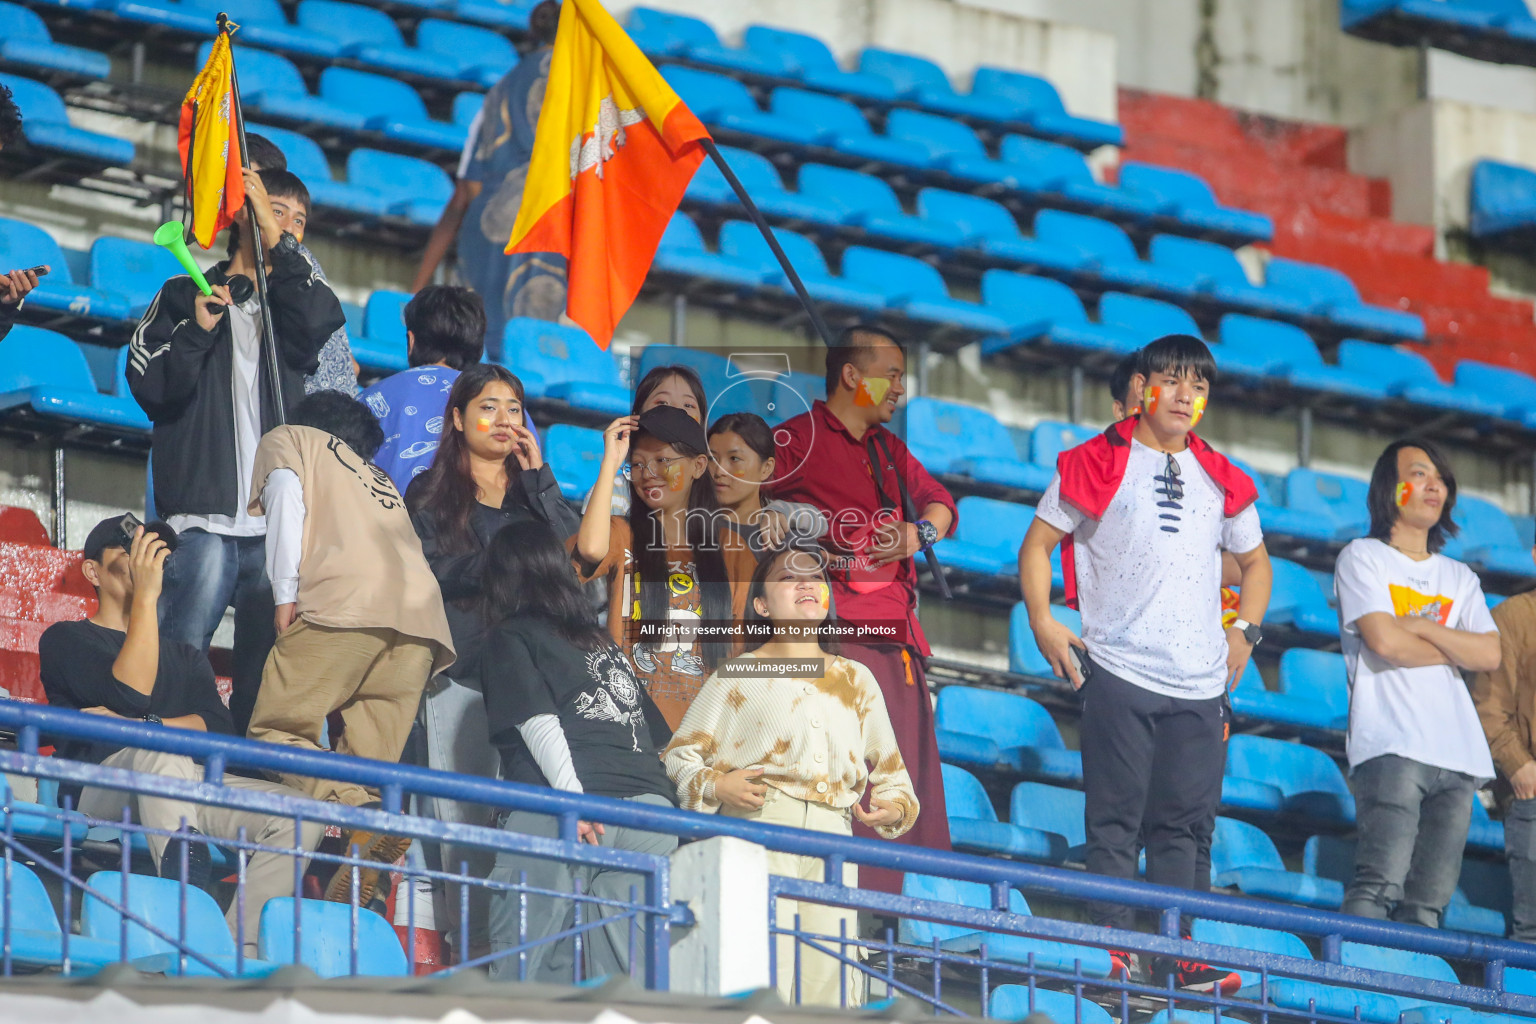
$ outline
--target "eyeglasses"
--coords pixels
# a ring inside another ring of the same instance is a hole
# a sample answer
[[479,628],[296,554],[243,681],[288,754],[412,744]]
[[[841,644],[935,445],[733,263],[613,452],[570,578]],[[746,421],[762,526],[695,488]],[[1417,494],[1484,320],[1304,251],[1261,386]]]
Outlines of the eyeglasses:
[[1155,490],[1158,494],[1162,495],[1168,500],[1158,503],[1160,507],[1179,507],[1178,502],[1182,501],[1183,495],[1182,481],[1179,474],[1179,464],[1171,453],[1166,453],[1166,461],[1163,473],[1153,477],[1160,486]]
[[657,459],[648,461],[633,461],[625,464],[622,471],[625,478],[629,480],[634,480],[640,478],[647,473],[655,478],[660,479],[664,477],[667,467],[678,462],[683,461],[688,457],[678,456]]

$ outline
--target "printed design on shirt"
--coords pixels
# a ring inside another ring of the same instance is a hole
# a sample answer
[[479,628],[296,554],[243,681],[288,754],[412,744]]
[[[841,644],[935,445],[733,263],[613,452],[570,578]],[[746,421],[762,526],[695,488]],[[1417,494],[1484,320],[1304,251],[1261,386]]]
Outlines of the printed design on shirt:
[[424,429],[429,433],[434,434],[440,434],[443,428],[444,419],[441,415],[428,419],[424,425]]
[[365,394],[364,400],[375,417],[381,418],[390,415],[390,406],[384,395],[376,392]]
[[327,448],[342,466],[351,471],[374,499],[382,508],[389,510],[404,507],[399,494],[389,476],[377,466],[363,460],[351,448],[338,438],[330,436],[327,441]]
[[1427,595],[1411,588],[1395,584],[1389,584],[1389,592],[1392,599],[1395,616],[1402,617],[1429,618],[1443,625],[1448,624],[1453,606],[1453,599],[1443,595]]
[[435,373],[423,373],[418,375],[417,379],[417,383],[423,385],[429,385],[437,382],[438,378]]
[[668,582],[669,588],[673,594],[680,596],[685,595],[694,588],[694,579],[685,572],[674,572],[669,575]]
[[409,416],[415,416],[419,411],[415,405],[407,405],[403,411],[404,415]]
[[635,625],[630,627],[636,639],[628,648],[636,669],[646,676],[677,676],[701,678],[706,674],[704,661],[697,649],[701,603],[695,563],[669,559],[667,583],[669,605],[664,636],[653,630],[646,630],[646,639],[639,639],[638,623],[642,616],[640,575],[633,569],[632,552],[625,550],[625,563],[630,567],[625,586],[630,598],[625,614]]
[[402,459],[415,459],[434,452],[439,446],[438,442],[418,440],[399,452],[398,457]]
[[1178,471],[1178,465],[1171,455],[1166,457],[1163,470],[1154,476],[1154,491],[1161,497],[1155,504],[1161,510],[1158,518],[1163,521],[1160,527],[1163,532],[1178,533],[1181,517],[1175,513],[1182,511],[1183,486]]
[[575,714],[588,720],[609,722],[630,727],[633,752],[641,752],[639,730],[645,727],[644,712],[640,705],[640,686],[621,651],[606,646],[586,654],[586,668],[589,676],[598,683],[596,690],[577,694],[575,701]]

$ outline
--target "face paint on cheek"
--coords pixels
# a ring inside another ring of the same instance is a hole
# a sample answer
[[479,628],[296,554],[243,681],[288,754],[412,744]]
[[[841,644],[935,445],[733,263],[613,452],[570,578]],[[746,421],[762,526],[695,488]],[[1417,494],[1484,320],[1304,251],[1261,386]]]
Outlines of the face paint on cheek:
[[476,420],[476,429],[480,432],[489,433],[491,429],[491,420],[483,417]]
[[679,462],[674,462],[665,466],[663,475],[669,489],[674,492],[682,490],[684,485],[683,472],[683,465]]
[[1196,396],[1193,401],[1193,407],[1191,415],[1191,428],[1199,423],[1204,414],[1208,400],[1206,396]]
[[859,386],[855,393],[855,404],[860,406],[871,407],[880,405],[885,399],[891,387],[891,383],[888,379],[882,378],[861,377]]
[[1156,386],[1150,386],[1145,389],[1143,396],[1143,406],[1144,410],[1147,415],[1155,415],[1158,409],[1160,403],[1161,393],[1161,388]]
[[825,582],[818,585],[818,599],[821,609],[826,612],[829,609],[830,601],[830,588]]
[[1396,486],[1395,497],[1395,502],[1398,507],[1404,507],[1410,501],[1414,491],[1413,483],[1407,482],[1401,482]]

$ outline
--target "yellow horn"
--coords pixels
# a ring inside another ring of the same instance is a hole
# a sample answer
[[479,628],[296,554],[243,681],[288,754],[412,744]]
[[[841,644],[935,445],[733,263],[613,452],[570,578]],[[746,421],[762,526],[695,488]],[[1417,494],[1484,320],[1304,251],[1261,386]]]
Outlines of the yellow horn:
[[168,221],[158,228],[153,237],[154,243],[168,249],[185,269],[200,289],[204,295],[211,295],[212,291],[201,270],[193,259],[185,243],[182,224],[175,221]]

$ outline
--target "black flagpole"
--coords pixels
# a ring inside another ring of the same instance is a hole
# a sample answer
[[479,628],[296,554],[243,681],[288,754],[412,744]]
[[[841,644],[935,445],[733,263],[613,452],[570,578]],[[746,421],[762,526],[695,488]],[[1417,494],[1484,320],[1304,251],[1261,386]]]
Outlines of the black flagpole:
[[[827,326],[815,308],[809,294],[762,214],[734,172],[720,154],[712,138],[706,136],[700,140],[705,151],[720,170],[762,235],[779,264],[815,330],[827,347],[832,348],[835,344]],[[949,600],[952,596],[941,566],[932,549],[923,549],[924,558],[943,597]],[[920,515],[898,471],[897,476],[907,522],[917,522]]]
[[[265,375],[272,400],[277,425],[286,424],[286,414],[268,294],[268,286],[265,265],[266,255],[257,219],[247,201],[248,225],[251,234],[255,256],[255,290],[260,310],[261,326],[261,343],[266,369]],[[242,169],[250,166],[245,123],[231,39],[230,62],[232,105],[231,113],[237,129]],[[217,17],[219,32],[229,39],[229,20],[226,13],[220,12]]]

